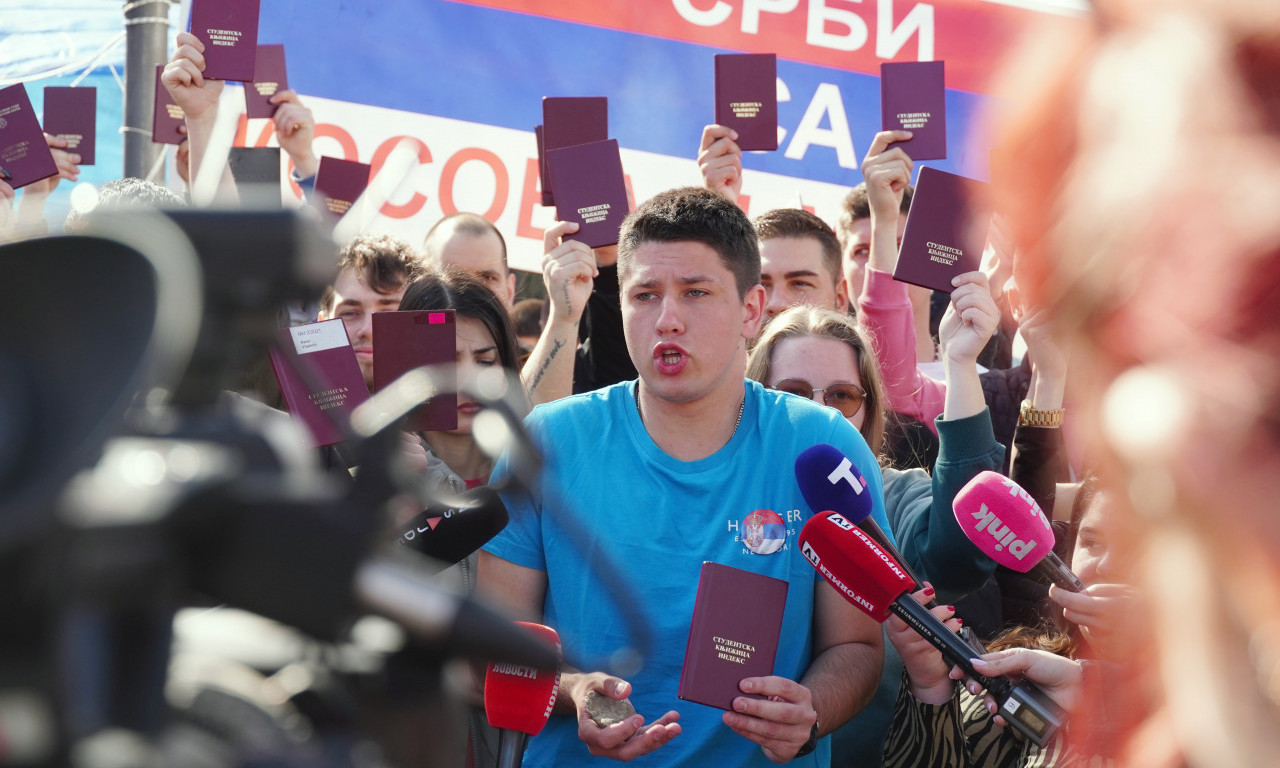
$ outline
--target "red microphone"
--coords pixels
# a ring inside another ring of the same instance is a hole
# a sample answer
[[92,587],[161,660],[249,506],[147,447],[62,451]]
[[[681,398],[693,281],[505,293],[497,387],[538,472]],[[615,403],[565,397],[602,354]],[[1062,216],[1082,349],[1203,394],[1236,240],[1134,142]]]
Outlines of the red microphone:
[[1055,585],[1073,592],[1083,591],[1086,587],[1054,552],[1055,537],[1051,525],[1032,496],[1011,479],[992,471],[983,471],[976,476],[958,492],[953,502],[953,514],[968,538],[981,550],[1000,565],[1024,574],[1037,566]]
[[999,705],[998,714],[1039,746],[1044,746],[1062,724],[1066,714],[1057,704],[1028,679],[1015,684],[1003,676],[988,677],[977,672],[972,665],[973,649],[908,594],[915,586],[914,579],[868,535],[839,513],[831,512],[812,516],[802,529],[799,540],[802,553],[827,581],[850,602],[878,622],[883,622],[893,612],[940,652],[946,661],[961,668],[968,676],[983,686]]
[[[491,725],[499,730],[499,768],[516,768],[520,766],[527,737],[538,734],[548,721],[558,694],[559,680],[559,669],[543,669],[503,662],[492,662],[487,666],[484,690],[484,704],[486,717]],[[525,622],[515,622],[555,646],[558,655],[561,647],[557,631],[544,625]]]

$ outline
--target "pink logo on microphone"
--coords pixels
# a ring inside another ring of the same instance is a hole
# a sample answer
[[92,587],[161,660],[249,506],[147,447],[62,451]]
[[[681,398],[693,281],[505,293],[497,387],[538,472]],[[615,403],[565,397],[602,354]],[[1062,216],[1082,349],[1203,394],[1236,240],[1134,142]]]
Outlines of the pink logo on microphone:
[[995,540],[995,551],[1002,551],[1007,547],[1009,553],[1021,562],[1038,544],[1033,538],[1027,541],[1017,538],[1017,533],[1004,523],[983,502],[978,511],[970,513],[976,523],[974,529],[979,532],[985,532]]

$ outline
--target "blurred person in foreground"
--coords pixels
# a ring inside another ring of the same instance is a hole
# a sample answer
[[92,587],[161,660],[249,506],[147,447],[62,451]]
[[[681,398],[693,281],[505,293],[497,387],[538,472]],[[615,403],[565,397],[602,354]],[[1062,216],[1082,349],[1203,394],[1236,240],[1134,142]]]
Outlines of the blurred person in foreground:
[[1034,36],[1033,46],[1009,66],[1002,91],[1011,111],[998,117],[992,176],[999,205],[1023,260],[1022,294],[1050,312],[1057,333],[1079,344],[1073,366],[1096,461],[1128,481],[1111,487],[1117,512],[1141,526],[1138,579],[1151,603],[1153,642],[1138,660],[1160,676],[1157,707],[1130,735],[1123,766],[1273,766],[1280,751],[1280,574],[1280,523],[1274,511],[1280,477],[1280,216],[1280,5],[1236,0],[1166,0],[1157,3],[1098,0],[1090,20]]

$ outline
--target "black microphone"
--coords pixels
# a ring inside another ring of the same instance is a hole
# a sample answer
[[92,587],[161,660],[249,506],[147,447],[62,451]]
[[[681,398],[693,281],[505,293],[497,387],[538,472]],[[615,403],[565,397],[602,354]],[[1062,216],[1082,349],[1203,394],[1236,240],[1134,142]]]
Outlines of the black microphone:
[[458,563],[477,550],[504,529],[509,519],[508,511],[495,490],[487,486],[481,486],[451,497],[429,500],[427,508],[407,523],[398,539],[398,543],[437,560],[442,567]]
[[983,686],[999,705],[998,714],[1042,748],[1065,721],[1065,712],[1035,684],[1026,679],[1014,684],[1004,676],[987,677],[977,672],[970,661],[974,654],[969,645],[949,629],[924,606],[915,601],[908,593],[916,586],[905,570],[867,535],[838,513],[828,513],[811,517],[803,528],[800,537],[801,552],[828,582],[850,602],[880,623],[891,613],[897,615],[940,652],[946,661],[961,668],[966,675]]

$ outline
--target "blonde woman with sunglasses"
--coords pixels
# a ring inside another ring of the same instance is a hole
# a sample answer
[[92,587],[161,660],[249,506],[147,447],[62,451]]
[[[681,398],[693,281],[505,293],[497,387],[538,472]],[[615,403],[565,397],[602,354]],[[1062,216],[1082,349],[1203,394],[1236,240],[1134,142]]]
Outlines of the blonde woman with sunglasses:
[[[870,337],[854,318],[846,313],[808,306],[791,307],[768,322],[751,353],[746,375],[766,386],[820,402],[840,411],[861,434],[881,462],[886,514],[903,555],[921,577],[929,580],[938,600],[946,605],[982,586],[994,571],[995,564],[970,543],[955,521],[950,505],[958,489],[983,470],[1000,471],[1005,448],[995,440],[975,361],[996,328],[1000,315],[981,271],[957,276],[950,306],[939,327],[947,384],[943,414],[936,419],[940,445],[932,477],[922,469],[898,470],[884,465],[884,442],[886,398]],[[871,753],[877,755],[892,714],[893,700],[900,684],[901,660],[890,650],[876,697],[863,711],[834,735],[833,757],[855,755],[862,761]]]

